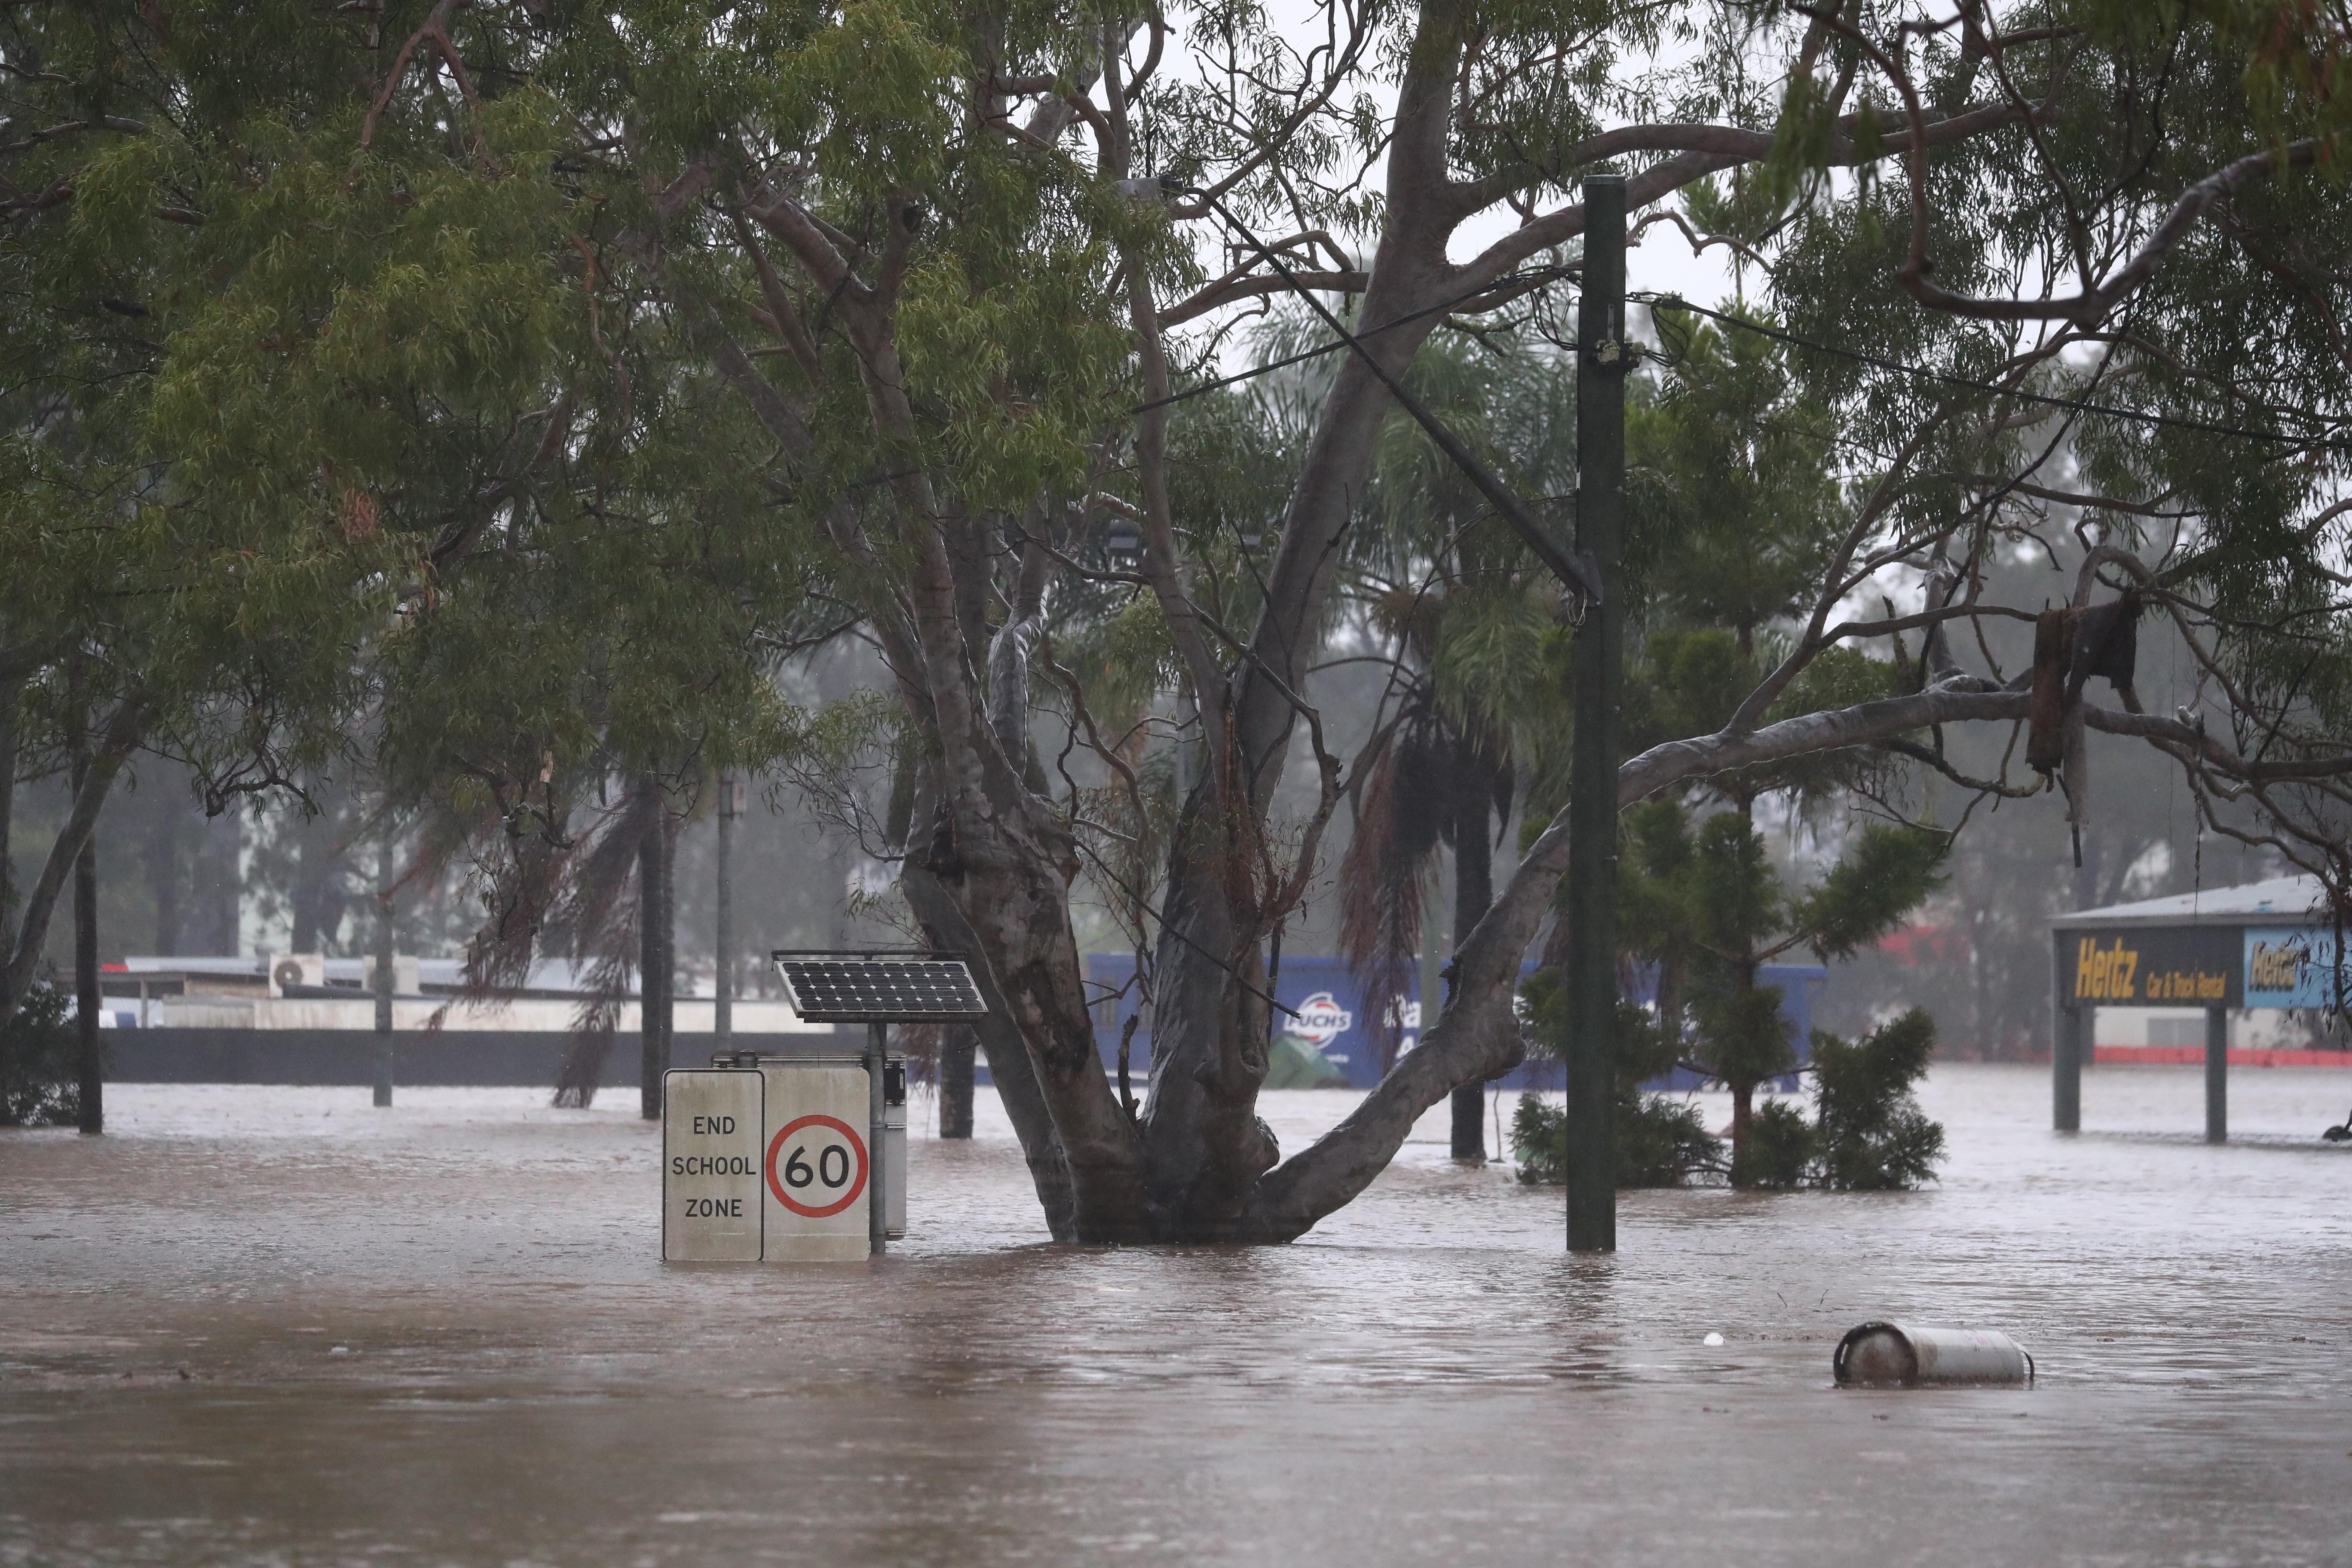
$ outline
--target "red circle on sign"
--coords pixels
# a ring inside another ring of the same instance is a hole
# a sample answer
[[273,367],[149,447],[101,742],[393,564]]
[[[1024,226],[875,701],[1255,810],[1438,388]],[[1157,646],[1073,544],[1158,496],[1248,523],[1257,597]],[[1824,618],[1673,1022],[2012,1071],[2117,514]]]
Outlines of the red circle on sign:
[[[868,1156],[864,1142],[850,1125],[832,1116],[809,1114],[789,1123],[774,1136],[767,1151],[764,1163],[765,1178],[770,1190],[777,1199],[794,1214],[812,1218],[828,1217],[847,1208],[865,1189],[868,1172]],[[839,1131],[856,1160],[855,1176],[845,1194],[827,1206],[812,1206],[796,1200],[778,1180],[777,1160],[786,1142],[796,1133],[814,1125]]]

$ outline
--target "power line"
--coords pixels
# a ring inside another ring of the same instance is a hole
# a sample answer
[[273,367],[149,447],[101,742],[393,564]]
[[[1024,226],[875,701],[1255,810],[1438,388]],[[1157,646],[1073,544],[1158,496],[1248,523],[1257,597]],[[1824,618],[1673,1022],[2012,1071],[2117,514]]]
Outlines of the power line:
[[1352,333],[1287,267],[1280,257],[1210,194],[1198,192],[1208,207],[1241,236],[1340,342],[1360,357],[1365,366],[1448,458],[1465,476],[1536,555],[1587,608],[1600,603],[1602,592],[1598,569],[1589,556],[1562,547],[1501,479],[1482,464],[1447,425],[1419,401],[1396,375],[1381,365],[1360,336]]
[[[1628,300],[1706,317],[1727,325],[1804,349],[1822,353],[1890,371],[2053,407],[2063,408],[2150,425],[2239,437],[2277,445],[2300,445],[2310,440],[2329,441],[2329,437],[2304,437],[2223,425],[2021,390],[1811,340],[1741,317],[1695,304],[1673,293],[1629,293]],[[2298,410],[2296,416],[2316,420],[2320,416]]]
[[[1554,266],[1507,275],[1478,286],[1451,299],[1356,332],[1353,339],[1359,342],[1435,314],[1446,313],[1467,300],[1516,283],[1539,284],[1579,275],[1579,268]],[[1130,414],[1139,415],[1256,378],[1304,362],[1347,350],[1351,345],[1345,335],[1339,340],[1248,370],[1204,383],[1129,409]]]

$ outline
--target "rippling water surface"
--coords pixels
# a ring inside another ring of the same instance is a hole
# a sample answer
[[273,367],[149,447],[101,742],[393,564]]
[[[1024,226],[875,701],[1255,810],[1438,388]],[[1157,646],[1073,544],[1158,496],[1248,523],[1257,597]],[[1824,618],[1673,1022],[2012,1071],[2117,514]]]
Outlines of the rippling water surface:
[[[2202,1145],[2199,1069],[2102,1068],[2085,1077],[2084,1136],[2051,1135],[2043,1070],[1941,1067],[1922,1097],[1952,1146],[1942,1183],[1911,1195],[1627,1194],[1615,1258],[1565,1258],[1559,1196],[1445,1160],[1441,1110],[1366,1197],[1291,1247],[1113,1251],[1044,1246],[1018,1152],[984,1105],[980,1141],[914,1145],[908,1241],[882,1264],[768,1268],[660,1265],[656,1138],[623,1096],[591,1112],[551,1110],[535,1090],[413,1089],[376,1112],[362,1089],[112,1087],[110,1137],[0,1131],[0,1563],[2352,1563],[2352,1159],[2313,1137],[2352,1106],[2352,1073],[2278,1068],[2234,1075],[2231,1146]],[[1836,1393],[1829,1352],[1846,1327],[1877,1315],[2005,1328],[2031,1348],[2043,1374],[2032,1390]],[[1266,1096],[1286,1148],[1300,1146],[1353,1103],[1343,1092]]]

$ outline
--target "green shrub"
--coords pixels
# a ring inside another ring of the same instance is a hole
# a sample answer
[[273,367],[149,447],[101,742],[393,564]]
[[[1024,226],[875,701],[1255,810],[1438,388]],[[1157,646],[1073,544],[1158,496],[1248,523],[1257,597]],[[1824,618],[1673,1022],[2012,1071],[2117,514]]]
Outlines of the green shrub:
[[1813,1068],[1820,1091],[1816,1153],[1821,1184],[1838,1190],[1889,1190],[1912,1188],[1932,1178],[1946,1148],[1943,1128],[1920,1112],[1911,1090],[1927,1068],[1935,1043],[1934,1021],[1922,1010],[1915,1008],[1849,1043],[1821,1030],[1813,1035]]
[[0,1126],[71,1125],[79,1121],[79,1109],[77,1030],[67,1012],[68,998],[58,986],[44,983],[32,985],[16,1016],[0,1028]]
[[1796,1103],[1785,1100],[1767,1100],[1752,1110],[1746,1139],[1738,1155],[1733,1179],[1736,1185],[1786,1189],[1802,1185],[1811,1173],[1816,1149],[1816,1131]]
[[[1615,1099],[1616,1184],[1622,1188],[1678,1186],[1697,1173],[1722,1170],[1723,1142],[1706,1131],[1696,1107],[1622,1087]],[[1512,1121],[1511,1143],[1522,1183],[1563,1185],[1566,1178],[1567,1134],[1565,1110],[1528,1093],[1521,1096]]]
[[1565,1108],[1550,1105],[1533,1093],[1522,1093],[1515,1109],[1510,1130],[1510,1142],[1520,1182],[1535,1184],[1564,1184],[1566,1176],[1567,1135]]

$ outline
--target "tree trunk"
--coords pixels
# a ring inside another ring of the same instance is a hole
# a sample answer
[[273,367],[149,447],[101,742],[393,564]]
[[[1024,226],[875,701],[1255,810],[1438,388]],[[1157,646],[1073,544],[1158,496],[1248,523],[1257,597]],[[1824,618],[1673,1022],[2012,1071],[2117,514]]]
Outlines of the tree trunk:
[[659,1121],[663,1110],[663,1074],[671,1067],[671,996],[674,982],[674,906],[670,884],[672,819],[660,779],[648,773],[638,785],[650,800],[649,819],[639,849],[640,932],[641,1115],[646,1121]]
[[731,860],[737,782],[732,773],[720,774],[716,827],[713,945],[714,954],[713,1049],[719,1052],[732,1049],[732,1006],[735,992],[735,966]]
[[939,879],[910,855],[902,871],[901,888],[932,950],[979,955],[973,970],[988,1011],[973,1026],[974,1037],[987,1054],[992,1079],[1024,1153],[1051,1237],[1059,1241],[1078,1239],[1075,1185],[1060,1132],[1047,1104],[1024,1029],[972,927]]
[[13,951],[16,941],[16,885],[13,862],[13,808],[17,757],[16,693],[12,689],[0,698],[0,954]]
[[[51,843],[38,875],[26,895],[4,964],[0,963],[0,1026],[14,1018],[41,967],[51,919],[70,890],[78,897],[82,849],[89,843],[114,778],[146,731],[146,708],[142,699],[121,702],[95,738],[86,727],[68,736],[75,785],[66,820]],[[88,901],[90,920],[96,920],[94,882]],[[73,708],[86,719],[86,710],[77,700]],[[95,954],[95,926],[89,942]],[[95,879],[94,860],[88,873]]]
[[[341,923],[341,901],[331,891],[338,859],[332,853],[334,835],[331,819],[312,818],[302,821],[296,829],[296,859],[289,937],[291,952],[324,952],[323,931]],[[331,921],[328,914],[329,905],[335,906]]]
[[97,852],[94,839],[86,838],[76,858],[74,887],[76,994],[79,1048],[79,1131],[95,1136],[104,1131],[102,1049],[100,1029],[102,1001],[99,955]]
[[[76,855],[74,868],[74,949],[79,1055],[79,1131],[89,1136],[102,1133],[104,1125],[100,1016],[102,1005],[99,949],[97,849],[94,833],[85,835]],[[77,662],[72,684],[76,689],[70,779],[78,797],[89,781],[92,766],[87,708]]]
[[[1455,903],[1453,931],[1467,934],[1484,916],[1492,900],[1492,851],[1487,831],[1494,795],[1494,770],[1470,741],[1457,741],[1453,802]],[[1452,1093],[1452,1158],[1485,1162],[1486,1085],[1475,1081],[1459,1085]]]
[[952,1026],[947,1030],[940,1050],[939,1070],[939,1135],[941,1139],[970,1140],[973,1135],[974,1093],[977,1036],[968,1026]]
[[[1726,1080],[1733,1100],[1733,1113],[1730,1130],[1730,1182],[1733,1186],[1749,1185],[1744,1155],[1749,1140],[1754,1092],[1758,1082],[1753,1079]],[[1744,956],[1736,961],[1736,991],[1745,997],[1756,989],[1758,962]],[[1752,808],[1752,802],[1743,803],[1744,808]]]
[[218,826],[212,836],[216,881],[212,890],[212,939],[208,944],[213,953],[230,956],[237,955],[242,942],[242,814],[233,803],[217,821]]
[[187,808],[184,798],[164,800],[145,847],[145,868],[155,914],[154,952],[163,957],[178,955],[182,938],[182,839]]
[[[1389,392],[1353,352],[1340,358],[1286,510],[1246,657],[1235,665],[1221,703],[1202,706],[1220,728],[1207,775],[1185,801],[1171,851],[1157,966],[1151,1089],[1142,1116],[1151,1205],[1161,1234],[1202,1240],[1253,1234],[1258,1183],[1280,1156],[1274,1136],[1254,1111],[1268,1031],[1263,941],[1282,912],[1262,907],[1265,822],[1301,716],[1297,703],[1380,429],[1392,407]],[[1444,249],[1456,218],[1448,209],[1447,116],[1463,20],[1447,6],[1423,7],[1401,86],[1388,170],[1388,211],[1358,320],[1383,329],[1361,341],[1389,375],[1402,376],[1437,318],[1419,313],[1456,283]],[[1425,1043],[1398,1067],[1405,1073],[1427,1047]],[[1438,1065],[1432,1056],[1412,1077]]]
[[1727,1085],[1732,1096],[1731,1148],[1730,1163],[1732,1186],[1748,1185],[1743,1156],[1749,1135],[1755,1083],[1737,1080]]
[[395,857],[389,831],[379,847],[377,890],[373,900],[374,969],[373,977],[375,1043],[373,1107],[389,1110],[394,1102],[395,1069],[394,999],[397,983],[394,888],[396,879]]

